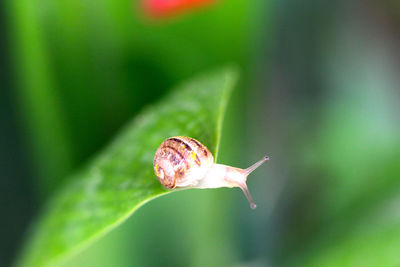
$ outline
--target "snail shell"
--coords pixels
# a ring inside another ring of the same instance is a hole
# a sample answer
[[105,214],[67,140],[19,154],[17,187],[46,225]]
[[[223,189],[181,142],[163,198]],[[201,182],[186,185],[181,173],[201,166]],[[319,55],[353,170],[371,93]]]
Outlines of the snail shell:
[[168,189],[172,189],[178,187],[202,188],[237,187],[241,188],[249,201],[251,208],[255,209],[256,205],[253,201],[246,184],[247,176],[258,167],[269,159],[267,156],[246,169],[242,169],[220,164],[214,163],[214,159],[210,151],[196,139],[182,136],[166,138],[157,150],[153,162],[155,174],[162,185]]
[[199,180],[205,175],[207,171],[212,165],[214,160],[212,154],[205,146],[195,139],[182,136],[167,138],[157,150],[153,161],[155,173],[158,179],[163,186],[170,189],[177,187],[185,187],[196,186]]

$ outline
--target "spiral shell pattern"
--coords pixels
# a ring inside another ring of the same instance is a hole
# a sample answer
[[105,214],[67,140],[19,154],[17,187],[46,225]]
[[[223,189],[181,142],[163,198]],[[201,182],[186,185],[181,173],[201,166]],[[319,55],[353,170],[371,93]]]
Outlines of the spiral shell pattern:
[[153,162],[155,174],[162,185],[167,188],[172,189],[176,187],[186,187],[195,186],[198,182],[206,173],[213,163],[213,157],[210,151],[202,144],[198,141],[192,138],[180,136],[175,137],[171,137],[162,142],[160,146],[157,150]]

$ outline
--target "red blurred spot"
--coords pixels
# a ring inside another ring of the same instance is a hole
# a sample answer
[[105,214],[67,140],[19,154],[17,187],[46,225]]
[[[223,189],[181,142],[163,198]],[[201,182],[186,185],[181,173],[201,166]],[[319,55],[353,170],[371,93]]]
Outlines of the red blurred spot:
[[175,15],[207,5],[216,0],[142,0],[143,6],[146,13],[148,15],[151,17],[166,17]]

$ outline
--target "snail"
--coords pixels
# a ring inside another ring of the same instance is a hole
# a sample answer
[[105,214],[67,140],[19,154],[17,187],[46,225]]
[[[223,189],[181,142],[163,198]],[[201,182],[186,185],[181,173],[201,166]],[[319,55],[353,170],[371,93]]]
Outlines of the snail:
[[253,201],[246,184],[247,176],[262,164],[270,159],[268,156],[263,157],[262,159],[246,169],[242,169],[220,164],[214,163],[214,158],[208,148],[195,139],[182,136],[178,136],[168,138],[162,142],[156,152],[153,163],[155,173],[160,183],[165,187],[169,189],[180,188],[202,188],[239,187],[243,191],[249,202],[252,209],[256,209],[256,205]]

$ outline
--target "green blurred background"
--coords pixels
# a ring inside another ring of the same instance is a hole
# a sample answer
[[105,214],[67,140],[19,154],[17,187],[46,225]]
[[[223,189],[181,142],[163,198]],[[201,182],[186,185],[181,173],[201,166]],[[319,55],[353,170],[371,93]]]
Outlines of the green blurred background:
[[2,2],[0,56],[1,80],[0,103],[1,128],[0,171],[0,266],[10,266],[15,259],[32,221],[46,200],[64,183],[67,175],[89,160],[109,142],[119,129],[145,106],[164,96],[173,85],[196,74],[233,62],[241,67],[241,79],[231,99],[224,124],[219,162],[245,168],[266,153],[271,157],[270,162],[251,175],[248,185],[259,207],[253,212],[239,190],[190,190],[167,195],[148,203],[122,225],[68,262],[66,266],[394,266],[400,266],[400,71],[400,3],[395,0],[338,0],[284,0],[276,1],[220,0],[206,7],[168,18],[154,20],[145,16],[138,0],[18,0],[7,0]]

